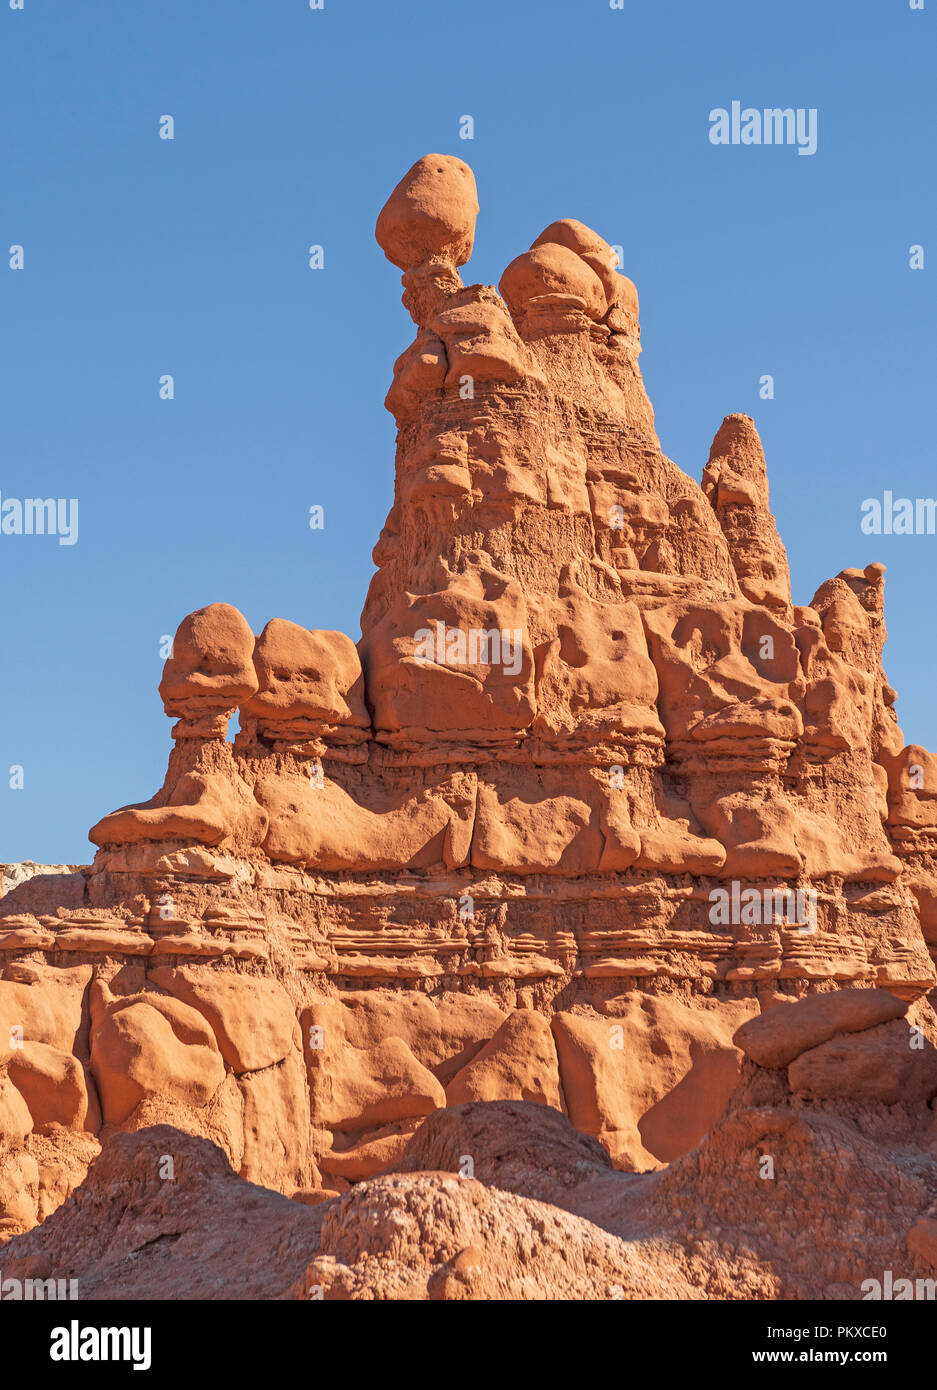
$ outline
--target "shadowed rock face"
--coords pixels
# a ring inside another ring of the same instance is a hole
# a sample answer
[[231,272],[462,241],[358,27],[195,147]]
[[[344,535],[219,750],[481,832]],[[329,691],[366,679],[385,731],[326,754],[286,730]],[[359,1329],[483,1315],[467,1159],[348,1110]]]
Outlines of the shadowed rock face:
[[[71,1295],[80,1299],[533,1299],[862,1298],[869,1279],[931,1280],[937,1270],[937,1151],[929,1099],[937,1088],[936,1047],[909,1047],[909,1022],[895,1017],[893,996],[876,990],[820,995],[774,1008],[740,1028],[738,1041],[748,1054],[724,1115],[696,1147],[661,1172],[640,1175],[616,1172],[604,1148],[551,1106],[527,1101],[484,1101],[437,1108],[383,1173],[358,1182],[344,1194],[298,1192],[295,1202],[238,1178],[218,1146],[163,1124],[130,1135],[113,1130],[84,1182],[39,1229],[9,1241],[3,1252],[4,1279],[77,1279]],[[903,1095],[883,1097],[881,1082],[898,1075]],[[865,1064],[869,1054],[880,1060],[892,1053],[875,1072]],[[838,1047],[836,1065],[816,1061]]]
[[223,1151],[206,1139],[194,1137],[170,1126],[157,1125],[133,1134],[113,1133],[82,1184],[37,1232],[8,1243],[3,1250],[4,1278],[74,1279],[79,1300],[283,1298],[293,1295],[318,1244],[322,1213],[236,1177]]
[[[901,738],[883,669],[883,565],[841,570],[804,606],[793,605],[786,555],[770,511],[765,455],[752,420],[730,414],[716,432],[700,484],[662,455],[640,373],[639,300],[608,242],[573,218],[552,222],[491,286],[462,284],[478,207],[473,174],[461,160],[430,154],[405,175],[378,218],[378,242],[399,269],[415,335],[396,362],[386,404],[398,426],[394,501],[376,545],[359,640],[274,617],[258,636],[230,605],[212,602],[183,619],[159,686],[174,738],[165,783],[151,799],[107,814],[90,832],[98,854],[82,874],[6,875],[0,929],[0,1145],[12,1177],[0,1189],[0,1231],[19,1232],[48,1216],[79,1182],[102,1138],[161,1122],[219,1145],[241,1177],[287,1193],[340,1193],[398,1159],[423,1119],[449,1103],[520,1100],[562,1111],[622,1169],[653,1170],[689,1151],[721,1115],[741,1071],[740,1025],[807,992],[884,990],[903,1008],[933,989],[937,914],[937,760]],[[860,1049],[836,1041],[798,1070],[799,1092],[826,1096],[893,1053],[895,1027]]]

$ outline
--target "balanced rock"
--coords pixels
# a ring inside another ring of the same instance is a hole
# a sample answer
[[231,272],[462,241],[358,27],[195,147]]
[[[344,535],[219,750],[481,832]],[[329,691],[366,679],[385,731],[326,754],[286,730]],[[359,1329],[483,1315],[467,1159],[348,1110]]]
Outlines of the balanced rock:
[[[413,321],[385,398],[397,428],[394,490],[362,606],[360,639],[320,628],[314,606],[253,629],[233,606],[213,602],[182,618],[159,687],[171,728],[165,777],[151,796],[110,812],[91,829],[95,861],[79,873],[5,873],[0,922],[0,1142],[16,1182],[0,1189],[0,1232],[23,1229],[69,1198],[106,1130],[164,1122],[216,1144],[244,1177],[313,1200],[399,1160],[422,1122],[451,1101],[532,1105],[569,1122],[622,1169],[643,1172],[679,1162],[721,1124],[745,1056],[775,1070],[807,1057],[793,1079],[839,1094],[850,1075],[873,1093],[878,1029],[915,1004],[915,1019],[936,1034],[929,997],[937,980],[937,758],[903,738],[884,666],[884,565],[862,554],[795,604],[755,421],[735,412],[721,421],[698,480],[664,455],[642,377],[638,295],[610,241],[572,217],[529,228],[496,287],[462,282],[479,207],[473,174],[459,157],[429,154],[404,176],[378,216],[377,240],[402,273],[402,300]],[[376,1189],[383,1210],[423,1221],[437,1199],[451,1210],[453,1248],[411,1286],[519,1288],[516,1269],[487,1250],[479,1224],[499,1216],[491,1201],[391,1183]],[[348,1240],[358,1239],[365,1200],[348,1208]],[[356,1255],[341,1278],[364,1287]],[[759,1076],[767,1093],[787,1078]]]
[[197,736],[204,731],[223,736],[230,716],[257,687],[253,666],[253,635],[243,616],[231,605],[216,603],[193,613],[183,620],[173,640],[172,654],[165,663],[160,689],[166,714],[181,720],[174,737]]
[[474,174],[464,162],[451,156],[430,154],[416,162],[396,187],[382,210],[377,222],[376,237],[387,258],[404,271],[409,271],[435,259],[459,267],[469,259],[473,246],[475,221],[479,210]]

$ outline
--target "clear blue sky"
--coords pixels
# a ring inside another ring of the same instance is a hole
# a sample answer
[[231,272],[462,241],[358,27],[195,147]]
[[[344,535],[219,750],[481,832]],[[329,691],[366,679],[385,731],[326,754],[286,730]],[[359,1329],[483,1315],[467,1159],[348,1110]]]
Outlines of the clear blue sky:
[[[79,543],[0,535],[3,606],[0,696],[0,860],[87,861],[87,828],[104,812],[151,795],[161,783],[171,740],[158,698],[159,642],[192,609],[219,599],[239,606],[257,632],[272,615],[357,636],[374,543],[392,499],[394,429],[381,401],[413,326],[399,302],[399,276],[372,240],[375,217],[388,193],[413,161],[428,151],[459,154],[475,168],[482,212],[466,282],[490,282],[554,217],[578,217],[624,248],[624,267],[641,293],[645,375],[665,453],[698,479],[719,421],[732,410],[753,414],[767,449],[774,510],[790,555],[796,603],[844,566],[886,562],[887,660],[906,739],[935,745],[936,537],[865,537],[858,526],[866,496],[936,496],[934,95],[936,0],[915,13],[906,0],[721,0],[628,0],[615,12],[605,0],[329,1],[316,13],[302,0],[27,0],[20,12],[0,3],[0,383],[0,492],[6,497],[79,497]],[[711,145],[708,112],[731,104],[818,108],[819,151]],[[310,504],[326,506],[325,531],[307,529]],[[925,270],[908,269],[910,245],[925,245]],[[325,269],[308,269],[307,247],[325,247]],[[775,400],[758,399],[761,374],[775,376]],[[25,269],[7,269],[11,244],[24,246]],[[459,116],[474,116],[475,140],[459,140]],[[24,789],[8,789],[10,764],[24,766]],[[157,138],[163,114],[175,117],[175,140]],[[159,400],[162,374],[174,375],[175,400]]]

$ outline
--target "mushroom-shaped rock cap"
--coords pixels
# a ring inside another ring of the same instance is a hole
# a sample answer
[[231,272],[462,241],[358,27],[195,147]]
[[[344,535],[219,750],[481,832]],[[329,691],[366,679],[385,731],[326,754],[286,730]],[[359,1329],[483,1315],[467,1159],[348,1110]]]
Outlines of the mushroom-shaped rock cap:
[[272,619],[267,623],[254,648],[254,662],[259,685],[258,693],[242,707],[242,715],[275,724],[304,720],[336,725],[344,723],[366,728],[369,721],[363,698],[363,679],[359,655],[352,640],[341,632],[307,629],[285,619]]
[[174,639],[172,656],[166,661],[159,689],[167,715],[182,717],[196,704],[232,711],[258,688],[253,662],[254,636],[245,618],[237,609],[227,604],[215,603],[195,611],[182,620]]
[[577,297],[583,301],[585,312],[593,319],[601,319],[607,308],[605,289],[595,271],[575,252],[559,244],[551,243],[535,247],[514,259],[504,271],[499,284],[499,289],[515,319],[523,317],[531,300],[544,295],[560,295]]
[[474,175],[467,164],[453,156],[430,154],[416,162],[393,191],[379,215],[376,227],[376,238],[388,260],[406,272],[431,261],[441,261],[457,267],[470,258],[473,245],[475,223],[479,209]]
[[597,274],[605,289],[609,304],[618,302],[622,278],[617,272],[618,255],[606,241],[583,223],[575,219],[560,219],[550,224],[533,243],[531,249],[550,244],[563,246],[580,256]]

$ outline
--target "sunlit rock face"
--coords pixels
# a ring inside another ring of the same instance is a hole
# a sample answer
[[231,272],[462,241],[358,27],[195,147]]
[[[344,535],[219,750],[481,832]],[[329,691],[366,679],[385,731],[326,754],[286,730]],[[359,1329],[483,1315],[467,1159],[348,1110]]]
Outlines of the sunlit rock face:
[[662,454],[640,374],[639,296],[607,241],[573,218],[554,221],[506,267],[499,287],[462,284],[478,207],[474,176],[462,160],[429,154],[403,178],[378,218],[377,239],[401,276],[415,335],[396,361],[386,403],[398,426],[394,501],[376,546],[359,639],[274,617],[257,636],[235,608],[214,602],[183,618],[159,688],[174,738],[164,785],[150,799],[109,813],[90,832],[98,853],[83,874],[10,875],[0,907],[0,1039],[24,1044],[0,1078],[0,1131],[14,1176],[0,1194],[0,1230],[22,1230],[42,1219],[80,1182],[104,1126],[170,1124],[219,1144],[242,1176],[286,1192],[339,1191],[392,1163],[430,1112],[466,1100],[525,1100],[561,1110],[623,1168],[654,1169],[690,1149],[720,1115],[740,1070],[735,1030],[770,1006],[814,991],[878,988],[909,1005],[933,988],[937,921],[937,761],[903,740],[883,670],[883,566],[841,570],[805,605],[793,605],[787,557],[770,511],[765,455],[752,420],[729,414],[717,431],[699,484]]

